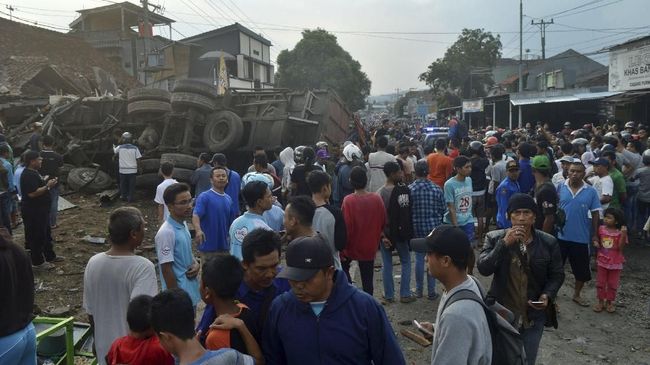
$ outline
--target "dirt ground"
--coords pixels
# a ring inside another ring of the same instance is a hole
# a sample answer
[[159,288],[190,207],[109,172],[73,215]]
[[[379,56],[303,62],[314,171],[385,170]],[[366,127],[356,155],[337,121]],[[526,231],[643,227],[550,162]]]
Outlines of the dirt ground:
[[[650,247],[635,241],[626,250],[626,261],[617,300],[618,306],[615,314],[593,312],[591,308],[582,308],[572,302],[573,277],[567,264],[566,279],[557,299],[560,308],[558,329],[546,329],[541,344],[537,364],[650,364],[650,286],[646,283],[650,270]],[[108,245],[85,243],[82,238],[87,235],[106,238],[106,223],[110,211],[123,203],[101,207],[95,195],[74,195],[64,197],[79,207],[64,211],[59,214],[59,228],[53,231],[56,253],[66,257],[66,261],[57,265],[57,269],[49,273],[35,275],[36,287],[36,307],[43,314],[50,314],[69,306],[68,314],[80,321],[87,321],[82,306],[83,276],[85,265],[93,254],[107,250]],[[422,347],[399,334],[401,328],[415,329],[412,325],[405,325],[414,319],[434,322],[438,302],[420,298],[416,302],[408,304],[390,304],[385,307],[408,363],[413,364],[425,364],[430,361],[431,347]],[[155,261],[153,238],[157,229],[153,197],[140,192],[135,205],[142,210],[148,223],[145,240],[140,250],[142,255]],[[593,281],[586,285],[583,295],[593,304],[595,300],[595,285]],[[382,294],[381,274],[378,267],[375,272],[375,297],[379,300]],[[24,240],[22,229],[18,229],[14,234],[16,242],[22,244]],[[491,278],[478,277],[488,287]],[[400,266],[396,266],[395,276],[399,274]],[[395,279],[397,291],[400,279]],[[412,279],[412,290],[416,282]],[[437,291],[442,289],[438,282]],[[394,264],[399,265],[397,257]],[[377,263],[382,262],[378,256]]]

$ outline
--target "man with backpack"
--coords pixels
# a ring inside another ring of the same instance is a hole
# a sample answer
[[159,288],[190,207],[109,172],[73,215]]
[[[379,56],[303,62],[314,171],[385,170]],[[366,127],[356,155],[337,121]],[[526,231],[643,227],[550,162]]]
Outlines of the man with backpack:
[[[471,255],[471,248],[469,239],[462,229],[449,225],[442,225],[433,230],[427,237],[410,240],[413,251],[426,253],[429,271],[433,276],[441,282],[445,289],[437,310],[436,323],[432,346],[432,365],[445,364],[468,364],[485,365],[493,363],[493,348],[492,337],[488,321],[481,301],[482,295],[481,291],[474,279],[467,275],[467,268]],[[455,300],[468,291],[481,303],[474,300]]]
[[538,210],[535,200],[528,194],[516,193],[509,199],[507,212],[513,228],[489,232],[478,261],[478,271],[485,276],[494,275],[489,294],[514,314],[514,322],[522,337],[528,364],[534,364],[545,325],[557,327],[557,318],[553,301],[564,280],[564,273],[560,250],[557,240],[552,236],[534,227]]

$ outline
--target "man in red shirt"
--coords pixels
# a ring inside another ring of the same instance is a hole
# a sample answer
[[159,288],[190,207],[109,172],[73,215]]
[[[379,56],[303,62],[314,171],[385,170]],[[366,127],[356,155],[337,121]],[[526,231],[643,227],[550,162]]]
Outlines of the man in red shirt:
[[427,156],[427,163],[429,167],[429,173],[428,178],[442,189],[444,188],[444,184],[451,175],[453,170],[452,165],[452,160],[445,154],[446,140],[443,138],[438,138],[435,143],[435,151]]

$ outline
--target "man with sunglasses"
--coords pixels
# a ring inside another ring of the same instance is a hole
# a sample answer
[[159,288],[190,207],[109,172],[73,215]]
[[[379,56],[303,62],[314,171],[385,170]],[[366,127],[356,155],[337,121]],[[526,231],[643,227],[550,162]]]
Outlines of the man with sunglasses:
[[169,211],[169,216],[161,226],[155,237],[155,242],[162,289],[181,288],[188,293],[195,308],[200,299],[198,275],[200,266],[193,254],[191,236],[184,219],[190,216],[192,209],[192,198],[189,185],[182,183],[174,183],[165,189],[163,196],[166,205]]

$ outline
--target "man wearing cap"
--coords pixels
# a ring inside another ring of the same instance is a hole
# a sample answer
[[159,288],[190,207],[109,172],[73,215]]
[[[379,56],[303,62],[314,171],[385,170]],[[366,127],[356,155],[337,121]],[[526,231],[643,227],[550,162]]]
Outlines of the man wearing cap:
[[[316,153],[316,161],[313,165],[320,167],[324,172],[329,173],[333,172],[333,166],[329,166],[329,161],[330,156],[327,150],[328,149],[321,148],[323,149],[319,149]],[[332,171],[328,171],[328,168],[329,167],[329,168]]]
[[[574,158],[569,155],[566,155],[557,160],[560,164],[561,169],[557,173],[553,175],[551,181],[556,188],[565,181],[568,176],[568,172],[569,168],[572,163]],[[567,145],[571,146],[570,144]]]
[[[226,169],[227,175],[228,183],[225,188],[225,192],[231,199],[238,211],[240,209],[239,202],[239,195],[241,187],[241,177],[236,171],[232,170],[227,167],[227,159],[225,155],[221,153],[215,153],[211,159],[211,163],[213,167],[221,167]],[[212,180],[212,171],[210,176]],[[197,198],[200,194],[196,194]],[[210,187],[212,189],[212,182]]]
[[536,356],[546,320],[546,309],[555,310],[552,302],[564,280],[564,273],[559,246],[555,237],[534,228],[538,207],[531,195],[517,193],[510,198],[507,211],[513,228],[489,232],[479,258],[477,267],[480,273],[485,276],[494,275],[489,293],[514,314],[517,326],[523,338],[528,364],[535,364]]
[[[427,178],[429,172],[427,160],[419,160],[415,165],[415,170],[416,180],[408,186],[411,193],[412,215],[413,232],[415,238],[420,238],[425,237],[435,228],[442,224],[443,217],[446,210],[446,205],[442,189]],[[424,265],[425,261],[425,254],[416,252],[415,261],[416,297],[420,298],[423,297],[423,286],[425,269]],[[427,271],[427,287],[428,299],[434,300],[439,296],[435,291],[435,278]]]
[[[599,244],[597,233],[601,206],[597,191],[583,181],[585,174],[585,166],[576,158],[569,168],[569,179],[558,188],[559,200],[559,207],[564,211],[566,218],[565,224],[559,231],[558,236],[563,264],[568,258],[575,278],[575,287],[573,297],[573,301],[579,305],[585,307],[589,305],[580,295],[585,282],[591,280],[591,274],[589,264],[589,244]],[[590,211],[591,219],[587,218]]]
[[609,174],[609,159],[602,157],[601,157],[589,162],[593,167],[594,176],[588,178],[587,182],[595,188],[598,194],[602,209],[607,209],[612,199],[614,188],[614,184]]
[[35,122],[32,127],[33,132],[31,136],[30,137],[28,145],[28,149],[39,152],[41,151],[41,147],[40,143],[42,131],[43,123],[39,122]]
[[[454,364],[490,364],[492,357],[492,344],[489,326],[482,306],[472,300],[458,300],[447,306],[448,300],[461,290],[470,290],[480,298],[482,297],[481,291],[474,279],[467,275],[467,269],[473,255],[469,240],[461,229],[448,225],[441,225],[435,229],[426,237],[411,240],[411,247],[415,252],[426,253],[429,272],[442,283],[445,289],[437,310],[436,322],[432,346],[431,365]],[[432,327],[429,323],[423,323],[423,326]]]
[[201,153],[197,160],[197,168],[193,172],[191,178],[191,183],[194,187],[195,196],[199,195],[203,192],[209,190],[211,187],[211,180],[210,178],[212,167],[210,163],[210,156],[206,153]]
[[274,299],[264,329],[263,348],[267,365],[289,364],[353,364],[396,365],[405,364],[404,358],[383,308],[374,298],[349,284],[344,273],[335,269],[331,250],[322,237],[315,236],[297,238],[289,244],[286,253],[286,266],[277,276],[289,280],[292,290]]
[[541,230],[552,235],[555,233],[555,215],[557,210],[558,198],[556,188],[550,180],[551,172],[551,163],[549,158],[545,155],[537,155],[532,159],[531,164],[535,180],[534,195],[535,201],[538,207],[536,212],[535,229]]
[[135,188],[135,183],[138,169],[137,162],[142,156],[138,148],[132,144],[132,135],[128,132],[124,132],[122,135],[122,143],[118,146],[114,146],[114,152],[118,159],[119,167],[119,187],[121,198],[124,201],[133,202],[133,196]]
[[495,196],[497,204],[497,227],[501,229],[511,227],[511,223],[507,216],[507,208],[510,197],[515,194],[521,192],[520,186],[518,180],[520,172],[518,160],[511,160],[506,163],[506,177],[498,186],[495,190]]

